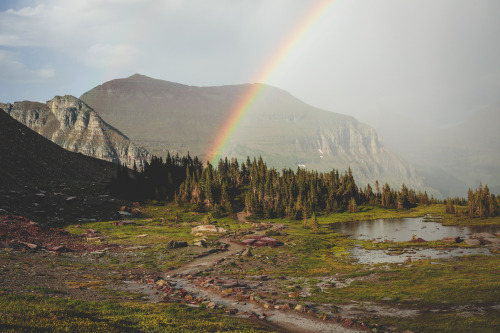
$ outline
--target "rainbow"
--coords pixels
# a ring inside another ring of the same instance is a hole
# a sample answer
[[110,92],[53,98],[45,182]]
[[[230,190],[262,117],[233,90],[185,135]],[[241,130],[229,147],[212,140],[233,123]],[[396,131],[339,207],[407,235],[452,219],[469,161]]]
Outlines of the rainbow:
[[[304,18],[288,36],[279,47],[257,76],[255,82],[267,82],[277,71],[286,59],[297,46],[322,19],[332,6],[335,0],[325,0],[320,2],[312,8]],[[249,85],[249,87],[235,105],[230,113],[230,115],[222,127],[208,151],[208,159],[214,166],[221,157],[222,153],[247,112],[256,100],[265,86],[259,83]]]

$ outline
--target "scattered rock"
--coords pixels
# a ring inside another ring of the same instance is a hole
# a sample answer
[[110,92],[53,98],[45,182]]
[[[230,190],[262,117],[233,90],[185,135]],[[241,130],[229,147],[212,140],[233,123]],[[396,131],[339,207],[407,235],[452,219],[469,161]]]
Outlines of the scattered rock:
[[39,248],[40,247],[36,244],[20,241],[18,242],[26,246],[31,249],[35,250]]
[[342,321],[342,326],[346,327],[350,327],[353,326],[354,322],[351,320],[347,318],[344,318]]
[[128,217],[132,216],[132,214],[128,212],[124,211],[118,211],[118,213],[119,215]]
[[227,288],[229,289],[224,289],[222,292],[223,295],[229,295],[233,294],[234,290],[231,288]]
[[149,246],[133,246],[125,248],[127,250],[140,250],[149,248]]
[[225,312],[231,315],[234,315],[238,313],[238,310],[233,308],[229,308],[228,310],[227,308]]
[[70,249],[63,245],[59,245],[61,246],[55,246],[47,249],[50,251],[53,251],[59,253],[67,252],[71,252],[71,249]]
[[95,230],[90,228],[91,229],[87,229],[87,232],[86,237],[91,238],[96,237],[98,232],[98,231]]
[[137,223],[134,221],[117,221],[112,223],[114,224],[112,225],[119,226],[130,225],[134,225]]
[[195,246],[203,247],[207,247],[207,243],[205,239],[198,239],[200,240],[195,240],[193,244]]
[[305,312],[306,310],[306,309],[303,305],[299,304],[297,304],[294,309],[296,311],[301,312]]
[[253,255],[250,249],[251,248],[246,248],[248,249],[245,249],[241,255],[241,256],[246,257],[251,257]]

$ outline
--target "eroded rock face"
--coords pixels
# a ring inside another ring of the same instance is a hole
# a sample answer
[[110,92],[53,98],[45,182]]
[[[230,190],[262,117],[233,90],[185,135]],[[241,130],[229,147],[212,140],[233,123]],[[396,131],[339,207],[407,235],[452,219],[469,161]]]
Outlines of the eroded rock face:
[[126,165],[132,168],[135,163],[139,169],[150,157],[147,150],[134,144],[129,138],[105,122],[101,118],[95,111],[82,101],[72,96],[57,96],[50,100],[46,104],[26,101],[4,104],[0,104],[0,108],[4,109],[10,116],[62,147],[68,150],[112,162]]
[[[302,167],[327,173],[334,169],[343,172],[350,168],[359,186],[365,186],[368,182],[373,187],[377,180],[382,187],[385,182],[398,190],[403,183],[407,186],[440,197],[439,193],[425,185],[424,180],[411,165],[385,147],[374,129],[349,116],[316,108],[301,101],[284,90],[262,84],[258,95],[245,112],[245,116],[220,152],[220,156],[236,157],[240,162],[250,158],[261,156],[268,165],[277,169]],[[216,139],[235,108],[256,85],[251,84],[214,87],[197,87],[159,80],[137,74],[128,78],[113,80],[100,85],[85,93],[80,98],[97,111],[102,117],[159,156],[165,157],[167,151],[175,151],[182,155],[189,153],[205,160],[211,160]]]

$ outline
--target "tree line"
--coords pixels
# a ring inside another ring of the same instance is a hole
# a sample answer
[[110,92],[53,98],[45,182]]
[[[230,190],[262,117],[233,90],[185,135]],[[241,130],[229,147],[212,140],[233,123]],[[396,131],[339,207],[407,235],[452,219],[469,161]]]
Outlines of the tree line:
[[[467,200],[455,198],[446,200],[446,212],[458,216],[465,215],[474,218],[486,218],[500,215],[500,196],[496,196],[490,192],[487,184],[483,187],[481,183],[478,188],[473,192],[472,189],[468,189]],[[466,206],[466,208],[461,208],[461,206]]]
[[377,180],[374,188],[369,184],[363,188],[357,186],[350,169],[342,173],[334,169],[325,173],[299,168],[295,171],[289,168],[279,172],[274,168],[268,167],[261,157],[251,160],[248,156],[245,162],[240,164],[237,159],[220,159],[216,169],[209,162],[204,166],[197,157],[192,158],[188,155],[184,157],[168,155],[165,160],[155,157],[140,170],[130,170],[122,166],[118,168],[117,175],[113,180],[110,187],[114,194],[128,199],[139,200],[156,200],[170,202],[174,201],[180,205],[191,205],[194,210],[210,210],[215,216],[245,210],[250,214],[259,218],[273,218],[306,219],[320,212],[328,213],[343,212],[356,212],[359,205],[381,206],[387,208],[408,209],[420,204],[428,204],[439,202],[426,193],[418,192],[403,185],[400,190],[393,189],[386,183],[381,187]]

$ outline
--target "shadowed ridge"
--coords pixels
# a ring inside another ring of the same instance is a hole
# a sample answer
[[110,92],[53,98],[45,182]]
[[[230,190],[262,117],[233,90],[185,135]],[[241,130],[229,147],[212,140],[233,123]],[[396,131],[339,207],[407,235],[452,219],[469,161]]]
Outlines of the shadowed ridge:
[[26,187],[33,188],[40,185],[67,180],[101,181],[109,178],[116,168],[114,164],[67,151],[9,116],[4,110],[0,108],[0,190],[13,190]]

